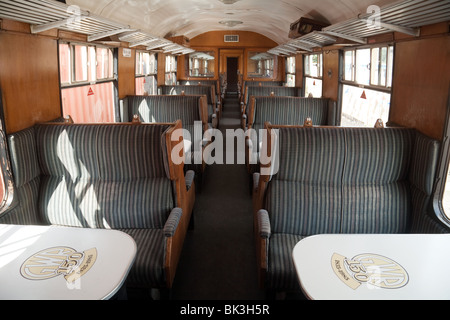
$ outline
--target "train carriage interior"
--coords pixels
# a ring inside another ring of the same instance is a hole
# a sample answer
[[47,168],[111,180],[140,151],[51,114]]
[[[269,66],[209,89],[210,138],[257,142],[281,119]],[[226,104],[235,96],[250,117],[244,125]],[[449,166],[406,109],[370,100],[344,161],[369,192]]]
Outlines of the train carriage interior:
[[[134,257],[114,296],[130,300],[187,301],[293,301],[319,299],[301,276],[293,248],[320,235],[403,235],[421,237],[450,235],[450,88],[450,0],[129,0],[0,0],[0,279],[6,277],[10,254],[8,226],[38,226],[91,230],[114,230],[128,235],[136,244]],[[376,294],[404,290],[415,282],[412,275],[400,289],[385,290],[394,283],[373,270],[361,257],[365,281],[346,258],[343,262],[356,281],[382,287]],[[9,300],[8,290],[0,285],[0,300]],[[450,300],[450,278],[446,277],[447,294],[439,296]],[[95,263],[80,277],[88,279],[95,269]],[[329,273],[342,284],[335,264]],[[52,296],[35,294],[31,299],[47,299]],[[97,265],[103,257],[98,248]]]

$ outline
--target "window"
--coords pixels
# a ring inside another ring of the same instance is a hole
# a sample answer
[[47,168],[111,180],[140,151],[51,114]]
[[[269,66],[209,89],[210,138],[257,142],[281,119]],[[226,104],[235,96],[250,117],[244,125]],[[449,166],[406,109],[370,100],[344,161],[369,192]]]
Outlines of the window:
[[211,78],[215,76],[215,52],[194,52],[189,55],[189,77],[204,77]]
[[65,117],[70,115],[75,123],[90,123],[115,122],[116,117],[115,112],[116,101],[115,86],[115,70],[117,62],[114,56],[114,50],[108,47],[89,44],[72,43],[60,42],[59,47],[60,79],[61,85],[61,93],[63,116]]
[[394,48],[392,45],[376,46],[376,47],[353,49],[345,50],[343,55],[344,63],[343,77],[342,114],[341,126],[354,126],[373,127],[378,119],[382,119],[385,124],[388,120],[390,105],[391,94]]
[[248,57],[248,62],[247,66],[248,70],[247,74],[248,78],[273,78],[274,74],[275,56],[271,54],[264,52],[249,52]]
[[304,56],[304,66],[305,82],[304,86],[305,90],[305,97],[311,97],[318,98],[322,97],[322,87],[323,65],[323,56],[320,52],[320,54],[309,54]]
[[156,53],[145,52],[141,51],[136,51],[136,95],[153,95],[157,94],[157,57]]
[[294,56],[286,58],[286,86],[291,87],[295,87],[295,82],[296,62],[296,58],[297,57]]
[[177,61],[176,56],[172,55],[167,55],[166,57],[165,78],[165,84],[168,85],[175,85],[177,81]]

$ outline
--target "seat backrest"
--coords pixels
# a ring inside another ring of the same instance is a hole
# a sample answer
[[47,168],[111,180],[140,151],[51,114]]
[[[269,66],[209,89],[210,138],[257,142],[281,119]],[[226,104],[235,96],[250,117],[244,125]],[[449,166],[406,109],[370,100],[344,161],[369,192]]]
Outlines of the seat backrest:
[[346,143],[346,159],[343,174],[343,190],[342,233],[407,233],[411,217],[411,197],[409,176],[415,140],[415,131],[411,129],[397,128],[376,129],[372,128],[344,128]]
[[39,210],[48,223],[69,226],[99,228],[162,228],[174,204],[172,185],[169,170],[169,158],[164,133],[170,128],[170,124],[139,125],[123,124],[99,125],[71,125],[43,124],[36,127],[37,152],[41,169],[42,177],[39,205]]
[[246,112],[248,118],[249,116],[248,112],[249,108],[248,108],[250,100],[249,100],[251,96],[271,96],[273,93],[273,96],[295,97],[299,97],[302,89],[295,87],[271,86],[246,86],[243,101],[246,106]]
[[220,94],[220,84],[219,80],[202,80],[198,79],[200,80],[181,80],[179,81],[180,85],[203,85],[210,86],[210,85],[214,86],[214,88],[216,96],[219,94]]
[[138,115],[141,122],[148,123],[170,123],[178,120],[182,121],[183,125],[194,125],[195,121],[206,122],[205,116],[202,104],[202,97],[195,95],[180,96],[170,95],[156,95],[152,96],[128,96],[126,97],[128,107],[127,118],[127,122],[131,122],[134,115]]
[[445,228],[440,227],[435,218],[429,216],[431,201],[439,151],[439,142],[424,136],[413,129],[401,128],[388,128],[382,129],[366,128],[316,127],[311,128],[274,126],[270,130],[278,130],[279,168],[267,185],[265,205],[273,221],[273,231],[307,236],[320,233],[407,233],[411,231],[420,232],[444,232]]
[[40,177],[40,170],[37,157],[36,148],[35,129],[32,127],[8,136],[8,141],[12,172],[14,181],[14,186],[12,208],[0,219],[0,223],[5,224],[28,225],[37,225],[42,224],[37,205],[37,201],[39,193]]
[[321,98],[282,97],[278,96],[270,97],[262,97],[259,96],[250,98],[248,124],[249,128],[259,129],[263,129],[264,123],[268,122],[279,125],[303,125],[306,118],[311,118],[313,125],[332,125],[332,119],[329,119],[329,112],[330,100]]
[[185,95],[207,95],[207,101],[208,105],[216,105],[215,94],[215,85],[165,85],[157,87],[161,90],[160,95],[180,95],[184,92]]
[[265,207],[271,215],[272,231],[307,236],[320,233],[339,233],[341,225],[342,195],[341,186],[342,172],[345,160],[345,139],[343,131],[332,128],[313,128],[277,127],[278,132],[279,160],[279,171],[273,175],[266,192]]

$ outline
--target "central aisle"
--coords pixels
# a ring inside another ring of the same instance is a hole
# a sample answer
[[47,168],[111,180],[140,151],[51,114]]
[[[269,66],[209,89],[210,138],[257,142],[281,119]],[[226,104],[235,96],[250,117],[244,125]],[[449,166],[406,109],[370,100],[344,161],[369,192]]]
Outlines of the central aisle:
[[[249,193],[249,177],[244,164],[221,165],[215,164],[208,167],[203,177],[204,181],[201,193],[196,195],[196,201],[194,210],[195,222],[194,230],[189,231],[185,241],[172,292],[172,299],[177,300],[255,300],[264,299],[264,292],[259,289],[256,270],[255,248],[253,238],[252,199]],[[228,94],[224,100],[223,113],[220,123],[220,129],[225,137],[226,129],[240,129],[240,108],[237,95]]]

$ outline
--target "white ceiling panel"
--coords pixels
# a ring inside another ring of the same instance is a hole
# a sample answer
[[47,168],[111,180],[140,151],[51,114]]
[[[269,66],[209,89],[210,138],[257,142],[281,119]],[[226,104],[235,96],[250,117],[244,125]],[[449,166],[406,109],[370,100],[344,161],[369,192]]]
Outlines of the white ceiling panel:
[[[240,30],[257,32],[264,35],[278,43],[284,43],[290,40],[288,36],[290,24],[302,17],[311,18],[332,24],[366,13],[370,5],[383,5],[395,2],[391,0],[239,0],[232,4],[225,4],[219,0],[71,0],[67,0],[67,5],[77,5],[82,9],[140,30],[144,30],[157,37],[178,36],[183,35],[190,38],[209,31],[224,30]],[[225,21],[238,21],[243,22],[232,27],[226,25]]]

